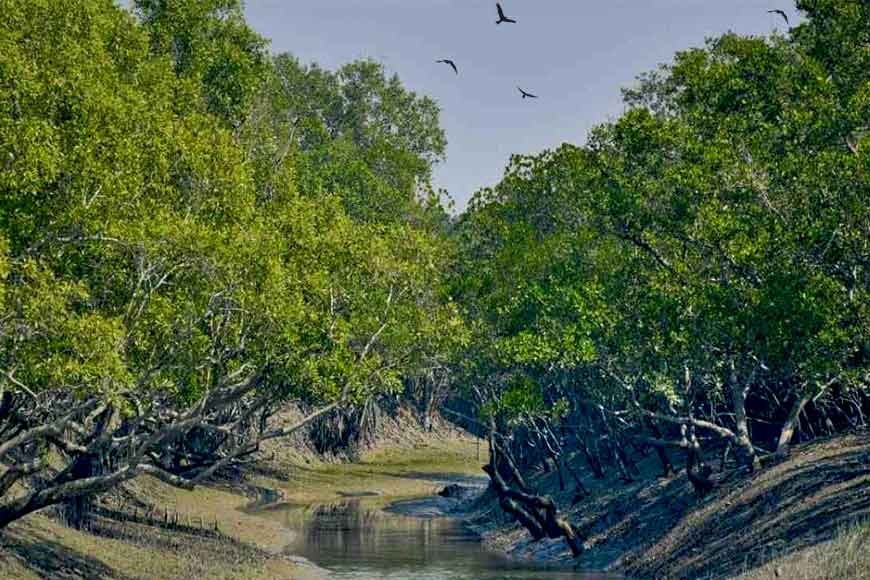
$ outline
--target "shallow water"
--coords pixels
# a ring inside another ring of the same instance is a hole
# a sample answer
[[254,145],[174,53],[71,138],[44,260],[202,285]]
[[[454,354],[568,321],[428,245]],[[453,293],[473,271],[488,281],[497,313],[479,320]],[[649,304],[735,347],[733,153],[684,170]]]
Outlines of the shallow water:
[[484,549],[478,538],[464,529],[461,521],[447,518],[416,518],[383,511],[367,499],[354,499],[333,504],[316,506],[285,506],[276,514],[293,533],[294,539],[286,553],[302,556],[329,570],[332,578],[341,579],[489,580],[570,579],[598,580],[609,576],[546,568],[516,563]]

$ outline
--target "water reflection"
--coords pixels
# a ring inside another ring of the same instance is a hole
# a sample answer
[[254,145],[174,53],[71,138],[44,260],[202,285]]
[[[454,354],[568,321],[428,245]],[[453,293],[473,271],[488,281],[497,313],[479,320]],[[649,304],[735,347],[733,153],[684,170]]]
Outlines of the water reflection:
[[605,576],[584,574],[561,570],[548,570],[538,567],[522,566],[483,549],[476,536],[466,531],[459,521],[445,518],[417,519],[383,511],[366,500],[355,499],[332,504],[304,507],[287,506],[282,515],[286,525],[296,532],[294,541],[287,549],[288,553],[303,556],[332,571],[335,579],[408,579],[439,580],[446,579],[469,580],[561,579],[599,579]]

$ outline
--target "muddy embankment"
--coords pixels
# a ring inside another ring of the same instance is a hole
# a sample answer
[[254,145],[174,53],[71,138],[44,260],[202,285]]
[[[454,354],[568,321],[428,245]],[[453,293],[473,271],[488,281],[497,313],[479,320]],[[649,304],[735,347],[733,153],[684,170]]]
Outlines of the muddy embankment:
[[[791,456],[752,475],[714,474],[714,479],[720,480],[714,491],[702,497],[697,495],[683,470],[668,478],[658,477],[662,470],[654,454],[636,457],[642,475],[629,484],[613,479],[583,479],[591,495],[571,506],[576,491],[570,486],[560,492],[556,473],[533,473],[527,480],[538,493],[550,494],[584,539],[585,553],[575,560],[562,539],[533,541],[527,532],[503,513],[494,498],[486,495],[465,505],[465,519],[489,546],[514,558],[561,563],[583,569],[618,571],[631,578],[729,578],[756,571],[752,578],[775,578],[812,554],[834,553],[847,541],[856,562],[844,563],[839,576],[823,576],[833,578],[870,578],[870,544],[850,546],[870,541],[870,532],[848,533],[851,528],[870,519],[870,432],[864,431],[794,447]],[[584,469],[578,458],[577,471]],[[674,457],[677,465],[683,458]]]

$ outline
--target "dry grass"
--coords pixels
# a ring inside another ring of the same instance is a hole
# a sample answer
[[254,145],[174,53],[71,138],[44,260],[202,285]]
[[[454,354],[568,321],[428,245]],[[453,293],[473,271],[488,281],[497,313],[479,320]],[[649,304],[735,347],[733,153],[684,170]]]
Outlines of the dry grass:
[[14,524],[0,536],[0,577],[27,580],[31,578],[111,578],[119,580],[186,579],[252,580],[256,578],[297,578],[299,570],[291,561],[278,558],[267,558],[249,546],[229,540],[203,538],[176,532],[167,532],[143,525],[125,524],[123,529],[112,530],[113,522],[99,521],[96,534],[68,528],[45,516],[37,514]]
[[229,487],[213,487],[201,486],[192,491],[188,491],[168,486],[153,478],[145,476],[135,480],[135,494],[141,497],[146,497],[161,509],[166,508],[172,513],[177,512],[189,516],[195,521],[202,519],[208,526],[217,519],[220,531],[230,537],[272,554],[280,553],[285,546],[290,543],[289,532],[279,524],[249,512],[248,508],[254,500]]
[[637,551],[629,566],[630,572],[659,577],[725,577],[765,565],[777,554],[797,553],[831,541],[837,532],[870,516],[870,432],[863,432],[827,439],[796,447],[790,457],[751,476],[722,487],[693,506],[669,529],[647,548]]
[[739,580],[769,580],[779,578],[795,580],[849,580],[870,579],[870,522],[850,527],[839,532],[833,540],[795,553],[777,558],[762,567],[739,576]]

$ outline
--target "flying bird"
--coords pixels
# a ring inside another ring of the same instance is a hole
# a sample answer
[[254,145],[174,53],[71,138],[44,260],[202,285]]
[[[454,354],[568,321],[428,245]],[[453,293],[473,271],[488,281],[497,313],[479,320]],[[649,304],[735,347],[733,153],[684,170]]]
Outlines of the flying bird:
[[773,14],[777,14],[781,16],[788,26],[789,22],[788,16],[785,11],[778,9],[774,9],[776,10],[768,10],[768,13]]
[[521,94],[523,99],[530,98],[534,98],[534,99],[538,98],[538,96],[527,92],[522,89],[522,88],[518,86],[517,88]]
[[496,3],[498,15],[499,17],[495,24],[500,24],[503,22],[510,23],[514,23],[518,22],[514,19],[506,17],[504,13],[503,9],[500,3]]
[[454,61],[450,59],[440,59],[442,60],[437,60],[436,63],[441,63],[446,64],[453,68],[454,72],[458,75],[458,69]]

